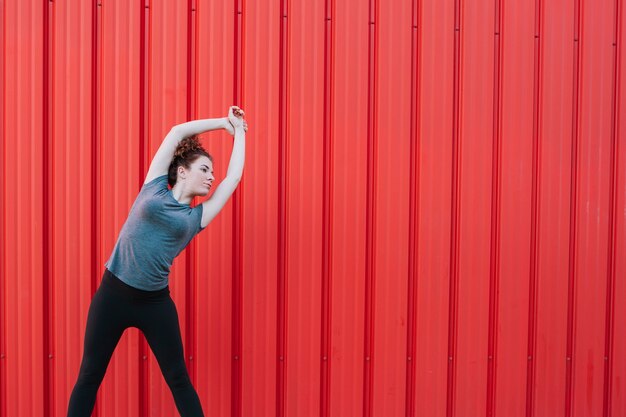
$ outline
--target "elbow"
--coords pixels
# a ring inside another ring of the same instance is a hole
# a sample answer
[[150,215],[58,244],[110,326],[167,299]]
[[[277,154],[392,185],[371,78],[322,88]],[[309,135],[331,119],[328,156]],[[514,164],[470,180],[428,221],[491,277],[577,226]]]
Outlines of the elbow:
[[174,125],[170,130],[167,136],[167,137],[171,137],[176,139],[178,141],[183,138],[183,134],[184,134],[180,126],[178,125]]
[[179,124],[180,125],[174,125],[171,129],[172,134],[176,135],[181,137],[185,135],[185,131],[184,127]]

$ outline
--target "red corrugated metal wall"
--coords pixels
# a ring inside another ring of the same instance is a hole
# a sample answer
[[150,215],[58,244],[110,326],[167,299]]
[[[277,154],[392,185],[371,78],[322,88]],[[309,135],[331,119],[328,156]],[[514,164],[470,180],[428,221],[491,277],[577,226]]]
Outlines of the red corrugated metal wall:
[[[245,108],[249,126],[243,181],[224,210],[175,261],[170,284],[179,314],[188,368],[207,416],[404,416],[612,416],[626,416],[626,275],[626,127],[624,5],[618,0],[319,0],[166,1],[162,0],[0,0],[2,103],[0,277],[0,417],[63,417],[80,365],[87,310],[113,246],[160,142],[171,125],[192,119],[224,116],[231,103]],[[94,416],[177,416],[173,399],[142,333],[131,327],[121,339],[101,386]],[[215,158],[216,181],[224,177],[233,141],[225,132],[209,132],[201,138]]]

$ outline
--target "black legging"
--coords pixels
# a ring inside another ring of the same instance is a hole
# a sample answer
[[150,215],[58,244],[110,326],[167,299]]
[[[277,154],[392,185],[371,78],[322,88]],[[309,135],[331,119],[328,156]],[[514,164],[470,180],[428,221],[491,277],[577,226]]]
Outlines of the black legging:
[[105,268],[102,281],[91,302],[88,313],[84,342],[84,352],[78,378],[69,400],[68,417],[90,417],[96,400],[96,395],[104,376],[113,352],[126,328],[137,327],[143,332],[159,364],[162,373],[172,393],[177,409],[182,417],[204,417],[199,398],[189,378],[183,354],[183,347],[176,307],[170,296],[169,287],[156,291],[147,291],[138,289],[123,282]]

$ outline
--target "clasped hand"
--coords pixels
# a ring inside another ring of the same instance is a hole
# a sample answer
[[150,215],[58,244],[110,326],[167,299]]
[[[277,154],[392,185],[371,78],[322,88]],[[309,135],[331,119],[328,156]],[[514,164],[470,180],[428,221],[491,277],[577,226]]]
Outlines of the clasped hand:
[[236,130],[234,129],[243,128],[244,132],[247,132],[248,128],[247,123],[244,118],[245,114],[243,110],[236,106],[231,106],[229,109],[228,116],[224,127],[228,132],[230,134],[234,136]]

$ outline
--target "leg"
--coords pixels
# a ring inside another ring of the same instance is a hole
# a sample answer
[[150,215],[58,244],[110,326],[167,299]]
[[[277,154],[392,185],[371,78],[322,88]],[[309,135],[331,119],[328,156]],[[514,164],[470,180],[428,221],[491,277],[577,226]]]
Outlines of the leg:
[[164,301],[156,305],[151,305],[149,311],[142,315],[141,328],[159,364],[162,373],[172,393],[177,409],[182,417],[204,417],[199,398],[190,380],[184,359],[182,340],[176,307],[172,299],[168,296]]
[[89,417],[92,412],[96,399],[98,389],[102,381],[114,350],[118,343],[125,329],[119,314],[120,305],[116,297],[104,288],[99,287],[91,302],[89,309],[84,340],[84,351],[78,378],[71,395],[68,408],[68,417]]

